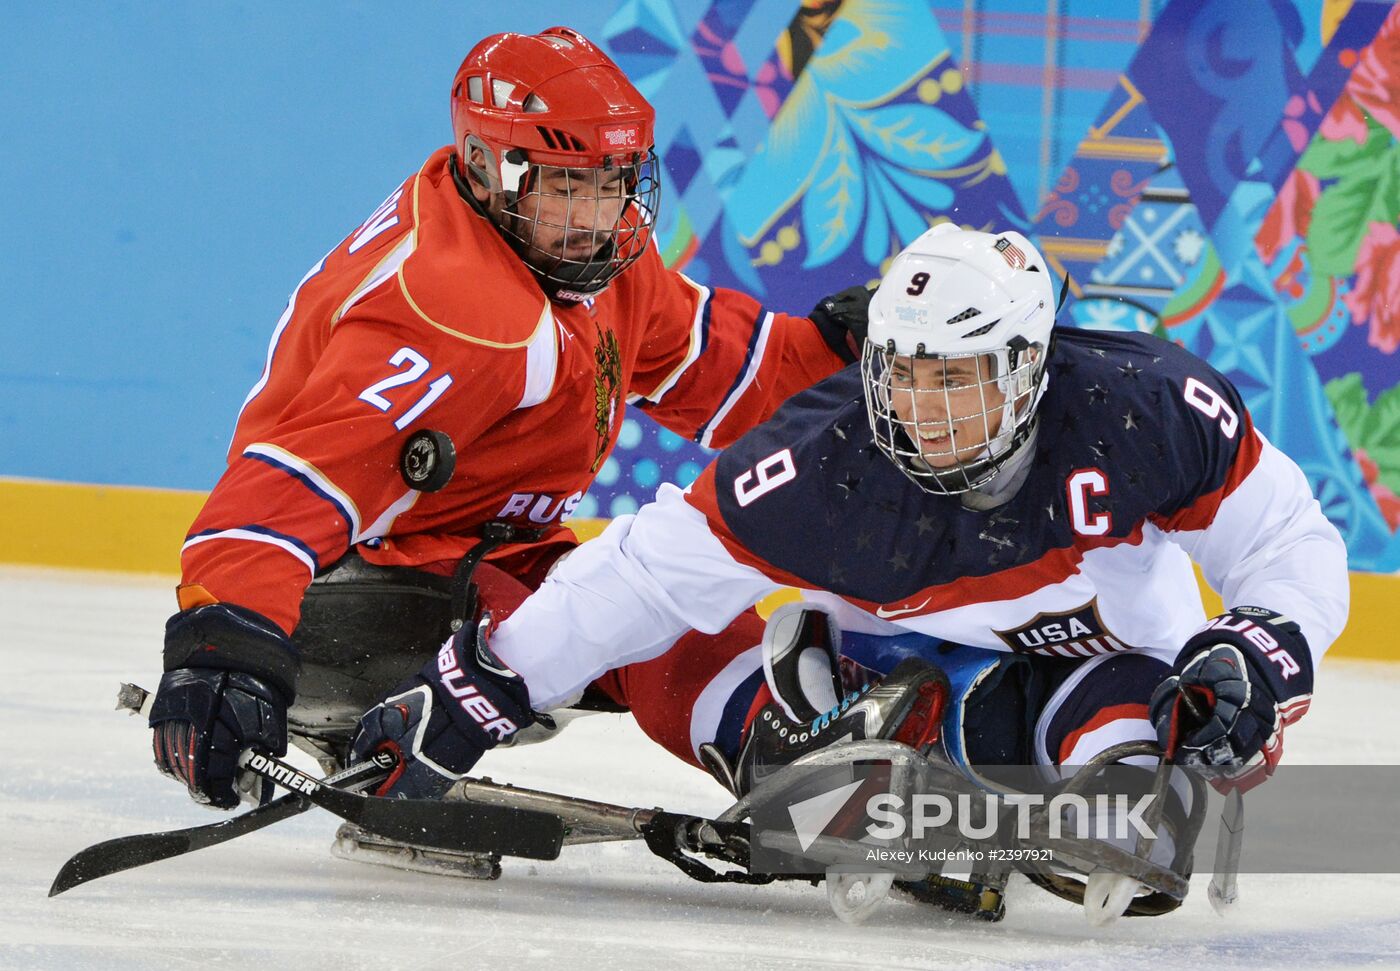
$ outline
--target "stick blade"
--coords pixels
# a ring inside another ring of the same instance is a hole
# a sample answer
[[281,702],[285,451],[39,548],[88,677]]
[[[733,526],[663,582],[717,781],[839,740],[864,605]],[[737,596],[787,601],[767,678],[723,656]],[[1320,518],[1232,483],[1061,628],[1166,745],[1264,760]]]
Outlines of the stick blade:
[[191,839],[182,832],[157,834],[142,834],[117,838],[100,843],[82,850],[67,861],[57,875],[49,891],[50,898],[82,884],[115,873],[189,852]]
[[311,804],[298,796],[284,796],[260,808],[214,823],[168,832],[138,834],[107,840],[80,851],[64,864],[50,889],[50,898],[92,880],[222,843],[310,809]]

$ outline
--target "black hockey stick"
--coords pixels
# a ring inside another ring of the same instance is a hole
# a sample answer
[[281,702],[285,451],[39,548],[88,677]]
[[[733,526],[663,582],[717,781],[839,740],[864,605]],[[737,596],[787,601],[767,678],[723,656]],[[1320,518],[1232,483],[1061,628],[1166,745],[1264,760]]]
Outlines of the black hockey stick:
[[[214,823],[173,831],[133,835],[108,840],[82,850],[66,862],[55,879],[49,892],[51,897],[95,879],[216,845],[305,812],[314,806],[303,794],[293,792],[237,816]],[[373,763],[362,763],[327,778],[325,784],[333,784],[352,789],[376,784],[388,774],[386,769]]]
[[[84,849],[65,863],[51,887],[49,897],[101,877],[222,843],[318,806],[385,838],[461,852],[478,852],[538,859],[556,859],[563,842],[563,823],[553,814],[516,808],[418,800],[385,799],[358,794],[354,789],[367,788],[386,777],[392,765],[370,762],[351,767],[328,779],[316,780],[265,753],[252,752],[243,766],[268,780],[293,790],[288,794],[230,820],[176,831],[120,837]],[[118,707],[139,712],[150,694],[135,686],[123,685]]]
[[483,805],[460,801],[380,798],[328,786],[264,752],[254,751],[244,766],[270,781],[300,793],[315,805],[386,839],[462,853],[488,853],[533,859],[556,859],[563,844],[564,823],[553,814],[515,807]]
[[355,766],[327,780],[316,780],[264,753],[254,753],[245,766],[269,780],[292,789],[292,793],[238,817],[213,824],[181,830],[124,837],[100,843],[79,852],[62,867],[49,892],[51,897],[91,880],[221,843],[306,811],[315,805],[388,839],[459,852],[490,853],[536,859],[556,859],[565,835],[562,821],[552,814],[519,808],[454,802],[378,798],[331,786],[328,782],[369,785],[384,777],[385,769],[371,763]]

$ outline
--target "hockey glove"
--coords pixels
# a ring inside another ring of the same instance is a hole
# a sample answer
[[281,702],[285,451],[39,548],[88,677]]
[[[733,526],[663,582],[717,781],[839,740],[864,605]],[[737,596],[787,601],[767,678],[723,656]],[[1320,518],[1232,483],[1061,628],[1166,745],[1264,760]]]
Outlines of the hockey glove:
[[1281,756],[1283,729],[1308,710],[1313,680],[1312,656],[1297,624],[1272,611],[1255,607],[1238,607],[1210,621],[1186,642],[1174,665],[1174,673],[1156,689],[1149,703],[1150,716],[1166,756],[1181,764],[1224,768],[1231,786],[1246,790],[1271,775]]
[[814,307],[809,316],[832,351],[848,364],[858,360],[868,331],[868,307],[874,293],[862,286],[854,286],[824,298]]
[[[240,803],[238,762],[243,750],[256,746],[281,757],[287,750],[287,710],[294,693],[297,664],[293,646],[271,621],[252,611],[226,604],[212,604],[181,612],[167,622],[164,659],[166,671],[159,684],[149,716],[156,766],[161,772],[186,786],[192,799],[217,808],[232,809]],[[271,799],[271,786],[259,786],[247,775],[249,800],[262,803]]]
[[534,720],[525,683],[491,654],[485,642],[491,619],[488,613],[477,627],[468,626],[457,632],[420,671],[362,717],[351,745],[351,762],[364,761],[376,752],[389,751],[398,761],[398,767],[374,794],[404,798],[441,798],[454,782],[466,775],[487,749],[508,740]]

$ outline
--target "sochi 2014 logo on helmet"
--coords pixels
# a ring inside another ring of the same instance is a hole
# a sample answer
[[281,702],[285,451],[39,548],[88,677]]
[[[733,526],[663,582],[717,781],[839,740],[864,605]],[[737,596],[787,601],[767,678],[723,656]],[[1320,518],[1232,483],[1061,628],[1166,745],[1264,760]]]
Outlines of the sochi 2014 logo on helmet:
[[599,143],[606,148],[621,151],[634,151],[646,147],[642,145],[642,134],[640,126],[633,124],[599,127]]

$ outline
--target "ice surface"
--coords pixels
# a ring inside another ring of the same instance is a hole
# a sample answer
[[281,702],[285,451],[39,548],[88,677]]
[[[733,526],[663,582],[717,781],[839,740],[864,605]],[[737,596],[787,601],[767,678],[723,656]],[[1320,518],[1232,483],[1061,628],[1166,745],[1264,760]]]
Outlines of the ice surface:
[[[401,872],[335,860],[327,852],[337,820],[318,810],[221,846],[95,881],[51,900],[44,895],[68,856],[104,838],[213,822],[218,815],[195,805],[152,769],[148,734],[137,719],[113,711],[116,684],[125,679],[155,687],[163,622],[175,604],[170,580],[5,568],[0,569],[0,716],[9,764],[0,776],[0,857],[4,878],[0,926],[0,969],[249,968],[579,969],[798,968],[1065,968],[1400,967],[1400,876],[1241,876],[1241,902],[1227,920],[1210,910],[1201,875],[1182,909],[1162,918],[1126,919],[1096,932],[1078,910],[1016,878],[1009,889],[1007,920],[990,926],[903,902],[890,902],[864,926],[845,926],[831,916],[822,890],[803,885],[709,886],[691,882],[638,844],[573,847],[556,862],[506,861],[502,880],[483,883]],[[621,803],[714,813],[727,803],[719,786],[649,743],[625,716],[601,715],[577,721],[555,742],[489,756],[481,769],[494,778]],[[1400,763],[1400,668],[1335,660],[1323,666],[1313,709],[1288,735],[1288,761],[1295,763]]]

